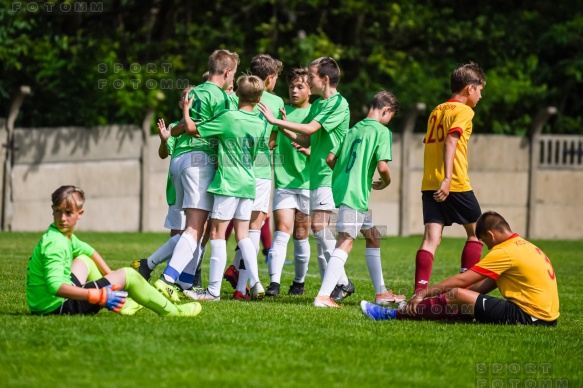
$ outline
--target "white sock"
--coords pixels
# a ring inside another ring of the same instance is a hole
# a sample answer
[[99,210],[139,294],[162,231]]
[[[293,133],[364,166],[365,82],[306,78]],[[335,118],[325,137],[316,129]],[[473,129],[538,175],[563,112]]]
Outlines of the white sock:
[[318,266],[321,278],[323,280],[327,265],[327,261],[324,254],[323,249],[321,245],[317,243],[317,252]]
[[147,263],[149,268],[153,270],[157,265],[167,260],[171,257],[177,243],[181,236],[180,235],[176,235],[171,237],[159,248],[150,256],[147,259]]
[[[315,238],[318,246],[322,253],[323,258],[327,264],[329,260],[335,247],[336,241],[334,237],[327,227],[321,230],[321,231],[314,233]],[[320,272],[322,280],[326,269],[323,261],[320,256],[320,250],[318,259],[320,268]]]
[[286,258],[287,246],[291,235],[277,230],[274,234],[274,239],[271,248],[269,252],[268,269],[270,277],[270,282],[281,283],[281,275],[283,267]]
[[367,267],[375,290],[376,294],[381,294],[386,289],[384,286],[384,281],[382,269],[380,248],[366,248],[365,251]]
[[178,278],[177,284],[184,290],[191,288],[193,285],[195,273],[201,258],[200,259],[201,248],[198,244],[197,247],[190,262],[186,266],[180,275],[179,280]]
[[236,290],[240,292],[244,295],[247,293],[246,289],[248,280],[249,280],[248,272],[246,268],[242,258],[241,252],[239,249],[236,256],[240,259],[237,263],[236,267],[238,267],[239,273],[238,282],[236,288]]
[[249,282],[251,288],[259,281],[258,269],[257,256],[257,252],[250,238],[246,238],[239,241],[238,243],[244,263],[246,269],[249,277]]
[[220,296],[221,286],[223,275],[227,261],[226,240],[210,240],[211,248],[211,256],[209,262],[210,269],[209,272],[209,282],[208,289],[211,294],[215,296]]
[[184,232],[181,236],[177,243],[171,258],[166,269],[164,271],[164,276],[166,280],[174,283],[176,281],[187,265],[192,259],[197,246],[196,242],[191,234]]
[[256,257],[259,252],[260,242],[261,231],[259,230],[249,230],[249,237],[254,246],[257,253],[256,255]]
[[308,238],[301,240],[293,239],[294,249],[294,254],[295,276],[294,281],[297,283],[304,283],[305,279],[308,269],[308,265],[310,258],[310,248],[309,239]]
[[333,252],[328,264],[326,271],[318,296],[330,296],[336,285],[341,274],[344,273],[344,265],[347,259],[348,254],[342,250],[337,247]]

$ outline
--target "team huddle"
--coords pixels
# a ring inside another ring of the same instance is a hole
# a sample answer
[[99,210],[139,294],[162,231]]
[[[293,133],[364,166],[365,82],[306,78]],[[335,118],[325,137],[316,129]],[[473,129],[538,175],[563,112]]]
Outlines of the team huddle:
[[[369,211],[370,191],[389,187],[392,135],[387,125],[400,108],[396,96],[384,90],[374,94],[366,117],[349,129],[350,114],[347,100],[337,91],[341,71],[334,59],[327,57],[317,58],[305,68],[295,68],[288,72],[289,105],[272,93],[284,65],[265,53],[251,58],[250,73],[235,78],[240,56],[227,50],[217,50],[210,55],[204,84],[184,89],[179,104],[182,118],[166,126],[165,120],[158,120],[161,158],[171,157],[166,193],[169,207],[165,227],[171,230],[170,238],[148,258],[134,261],[131,267],[113,271],[93,248],[75,238],[74,226],[83,213],[84,192],[73,186],[63,186],[53,193],[53,222],[32,255],[27,278],[27,301],[34,314],[93,314],[103,307],[131,316],[145,306],[163,316],[197,316],[201,310],[200,301],[220,301],[223,278],[234,287],[234,300],[259,300],[280,295],[282,273],[289,240],[293,239],[295,276],[287,294],[302,296],[310,259],[309,230],[313,232],[317,247],[321,285],[313,305],[320,308],[340,308],[338,303],[356,291],[343,268],[359,233],[366,239],[366,265],[375,290],[374,304],[362,300],[360,309],[371,319],[474,319],[487,322],[555,325],[559,314],[556,280],[543,278],[551,262],[539,249],[512,232],[501,215],[491,212],[482,213],[468,180],[467,146],[472,130],[473,107],[478,103],[486,80],[483,71],[474,62],[458,66],[451,75],[452,98],[434,109],[429,118],[426,136],[422,196],[425,234],[416,258],[415,295],[405,304],[405,295],[396,295],[385,286],[381,261],[380,237]],[[429,288],[433,259],[444,227],[454,223],[463,224],[468,238],[462,253],[461,273]],[[259,237],[273,197],[274,240],[268,255],[269,286],[264,288],[258,270]],[[231,222],[238,247],[228,268],[226,232]],[[208,287],[201,288],[201,263],[210,244]],[[155,266],[168,260],[167,266],[152,287],[148,281]],[[529,276],[517,294],[515,281],[526,272]],[[498,287],[507,300],[484,295]],[[492,251],[480,262],[483,241]],[[515,245],[521,251],[499,250],[505,245]],[[512,260],[511,254],[524,256],[522,260]],[[337,238],[329,229],[334,221]],[[442,307],[440,314],[435,314],[435,305]],[[384,307],[393,303],[400,305],[396,308]],[[380,179],[372,181],[376,171]],[[311,94],[318,97],[310,103]]]

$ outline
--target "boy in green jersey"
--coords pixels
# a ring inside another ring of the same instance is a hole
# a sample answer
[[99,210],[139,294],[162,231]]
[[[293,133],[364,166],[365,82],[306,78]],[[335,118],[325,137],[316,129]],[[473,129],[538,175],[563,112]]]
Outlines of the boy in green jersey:
[[84,191],[74,186],[62,186],[52,194],[53,222],[36,246],[30,259],[27,271],[26,288],[27,301],[32,313],[41,315],[54,314],[95,314],[103,307],[119,313],[128,295],[135,301],[162,316],[197,316],[201,310],[200,304],[195,302],[177,306],[166,299],[151,286],[135,271],[129,267],[112,271],[95,249],[78,239],[74,234],[76,223],[84,213],[83,207],[85,199]]
[[237,94],[239,98],[239,110],[224,111],[220,114],[207,121],[196,123],[188,116],[188,109],[193,100],[188,100],[184,109],[184,117],[188,135],[199,136],[203,138],[214,137],[218,139],[218,169],[211,184],[208,188],[208,192],[214,194],[214,203],[211,215],[211,251],[208,289],[193,292],[192,298],[199,300],[219,300],[223,273],[227,262],[225,232],[230,221],[234,221],[235,236],[250,282],[250,297],[254,300],[262,299],[265,291],[259,280],[257,259],[257,251],[249,236],[249,222],[251,218],[253,201],[256,196],[256,182],[253,167],[265,129],[264,122],[253,111],[254,106],[258,103],[264,90],[264,83],[259,77],[243,75],[237,79]]
[[[335,210],[331,187],[332,181],[332,172],[326,164],[326,158],[331,150],[341,142],[349,127],[349,109],[347,101],[338,93],[337,88],[340,78],[340,70],[335,60],[329,57],[322,57],[313,61],[308,67],[311,93],[321,96],[312,103],[307,124],[290,122],[276,118],[264,105],[260,104],[260,109],[270,123],[276,126],[288,137],[293,141],[304,147],[311,147],[310,164],[310,196],[311,226],[317,242],[318,250],[323,252],[323,259],[318,261],[322,277],[335,245],[336,240],[328,228],[331,215]],[[354,293],[354,286],[343,273],[332,296],[339,301]]]
[[[266,296],[279,296],[282,269],[285,262],[288,241],[293,232],[295,277],[288,293],[292,295],[300,295],[304,293],[304,282],[310,256],[310,248],[308,237],[310,226],[310,201],[308,156],[296,149],[297,145],[281,132],[276,131],[274,154],[274,183],[273,210],[275,229],[274,240],[268,256],[268,269],[271,283],[266,291]],[[288,77],[290,104],[285,106],[285,116],[288,121],[299,123],[308,123],[310,108],[310,88],[308,82],[308,71],[304,67],[290,70]]]
[[[339,278],[344,272],[344,265],[359,231],[366,238],[366,262],[376,293],[376,303],[383,304],[404,300],[404,296],[395,296],[392,291],[387,291],[383,279],[380,255],[380,243],[379,234],[368,211],[368,205],[371,187],[376,190],[382,190],[390,184],[391,178],[387,161],[392,161],[392,135],[386,126],[399,108],[398,101],[391,92],[381,91],[374,96],[367,117],[349,130],[342,144],[336,145],[330,152],[326,160],[333,172],[333,180],[332,189],[335,206],[340,207],[336,227],[338,238],[335,248],[329,261],[322,284],[313,304],[318,307],[340,307],[330,296],[336,285]],[[375,168],[380,173],[380,180],[373,182]]]
[[[171,135],[178,136],[170,167],[170,172],[176,191],[176,203],[178,208],[184,209],[186,217],[186,229],[176,244],[169,262],[162,275],[154,284],[157,289],[173,301],[179,300],[179,278],[191,261],[196,261],[190,265],[196,268],[200,254],[200,241],[203,235],[205,223],[213,206],[213,197],[207,190],[215,174],[216,140],[208,138],[196,138],[188,134],[185,121],[183,120],[171,129]],[[187,98],[192,101],[187,112],[190,120],[203,121],[208,120],[225,110],[231,109],[231,102],[226,92],[232,81],[240,60],[237,54],[226,50],[215,50],[209,58],[208,66],[209,76],[208,81],[192,89]],[[184,290],[185,296],[191,296],[192,290]]]
[[[261,229],[266,219],[269,208],[269,202],[271,195],[272,178],[271,155],[268,144],[273,126],[266,121],[257,107],[253,110],[264,122],[264,129],[258,144],[258,154],[253,166],[256,182],[256,196],[253,203],[252,212],[249,228],[249,236],[255,248],[259,253]],[[273,93],[278,77],[283,67],[282,62],[266,54],[259,54],[252,58],[249,72],[263,80],[265,87],[260,101],[267,106],[274,115],[280,116],[284,103],[282,99]],[[237,250],[233,263],[227,270],[224,276],[235,288],[235,298],[241,300],[245,299],[248,277],[245,266],[241,266],[241,252]]]

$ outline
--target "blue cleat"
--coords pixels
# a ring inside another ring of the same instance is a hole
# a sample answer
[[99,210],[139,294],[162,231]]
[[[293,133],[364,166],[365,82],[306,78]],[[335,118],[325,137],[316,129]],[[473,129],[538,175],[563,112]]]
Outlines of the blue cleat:
[[396,314],[397,310],[383,307],[370,303],[366,301],[362,300],[360,303],[361,309],[364,315],[371,319],[376,320],[396,320]]

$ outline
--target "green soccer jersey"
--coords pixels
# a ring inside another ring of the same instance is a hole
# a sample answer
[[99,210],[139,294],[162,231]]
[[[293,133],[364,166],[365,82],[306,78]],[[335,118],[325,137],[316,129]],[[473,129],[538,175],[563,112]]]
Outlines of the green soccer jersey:
[[232,93],[228,95],[229,99],[231,102],[231,110],[237,110],[238,108],[239,101],[238,97],[234,91],[233,93]]
[[[170,172],[168,172],[167,180],[166,193],[167,205],[176,205],[176,192],[175,188],[171,179]],[[166,146],[170,156],[174,151],[177,138],[171,136],[167,139]],[[176,122],[169,125],[169,130],[178,123]]]
[[[254,111],[264,122],[264,132],[259,142],[259,148],[257,157],[254,166],[254,170],[256,178],[272,180],[271,171],[271,154],[268,146],[270,134],[273,129],[273,125],[269,123],[264,119],[263,114],[260,113],[258,106],[255,106]],[[265,104],[276,118],[280,118],[281,116],[280,108],[284,108],[284,101],[279,97],[264,90],[260,101]]]
[[344,205],[364,213],[368,210],[368,205],[374,172],[378,162],[383,160],[392,161],[392,132],[376,120],[367,118],[359,122],[349,130],[342,144],[337,145],[331,152],[338,157],[333,173],[333,180],[332,191],[336,207]]
[[26,299],[32,313],[45,314],[52,312],[62,305],[65,299],[56,295],[59,288],[64,284],[71,285],[71,265],[74,258],[83,254],[89,256],[94,253],[94,249],[87,244],[77,239],[76,235],[72,235],[70,240],[56,228],[52,223],[35,248],[28,264],[26,284]]
[[[217,115],[223,110],[238,109],[233,106],[228,94],[216,84],[208,81],[197,86],[190,91],[188,95],[189,99],[194,97],[190,111],[190,116],[195,122],[206,121]],[[177,140],[173,157],[192,151],[202,151],[213,157],[217,153],[216,142],[211,139],[206,139],[196,138],[182,133]]]
[[207,191],[211,193],[224,196],[254,199],[256,183],[253,168],[253,163],[258,151],[258,141],[262,136],[265,129],[264,121],[254,113],[238,110],[234,111],[224,111],[210,120],[196,125],[202,137],[216,137],[218,141],[218,169]]
[[[277,147],[274,150],[274,166],[275,188],[304,189],[309,189],[309,182],[310,174],[308,158],[307,156],[297,151],[292,145],[292,141],[281,132],[278,132],[276,140]],[[285,105],[287,121],[305,124],[310,122],[309,117],[310,107],[302,108],[296,108],[291,105]]]
[[350,112],[348,102],[338,92],[325,100],[318,98],[311,106],[311,110],[309,116],[309,122],[314,120],[321,124],[321,128],[311,135],[310,176],[310,189],[312,190],[321,187],[331,187],[332,183],[332,171],[326,163],[326,158],[329,152],[336,146],[342,142],[349,127]]

